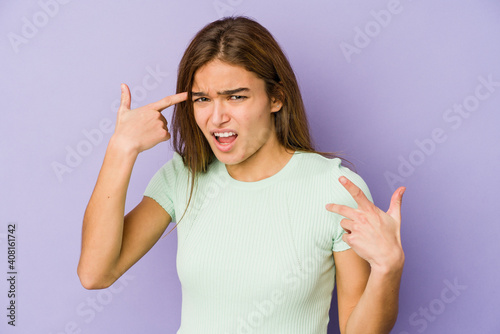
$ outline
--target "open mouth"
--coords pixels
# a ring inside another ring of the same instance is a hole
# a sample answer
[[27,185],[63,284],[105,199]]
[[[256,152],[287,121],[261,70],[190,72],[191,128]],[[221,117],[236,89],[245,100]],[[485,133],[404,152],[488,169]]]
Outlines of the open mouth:
[[218,142],[222,145],[228,145],[234,142],[237,136],[238,136],[236,133],[232,132],[226,132],[224,133],[214,133],[213,135]]

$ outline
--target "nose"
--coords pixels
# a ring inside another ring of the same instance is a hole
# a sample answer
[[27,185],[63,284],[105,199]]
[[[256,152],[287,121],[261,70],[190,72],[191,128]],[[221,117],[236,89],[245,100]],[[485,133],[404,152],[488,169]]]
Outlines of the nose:
[[226,122],[230,119],[228,112],[227,107],[224,102],[217,99],[214,102],[212,115],[211,116],[212,122],[215,126],[220,127],[218,126]]

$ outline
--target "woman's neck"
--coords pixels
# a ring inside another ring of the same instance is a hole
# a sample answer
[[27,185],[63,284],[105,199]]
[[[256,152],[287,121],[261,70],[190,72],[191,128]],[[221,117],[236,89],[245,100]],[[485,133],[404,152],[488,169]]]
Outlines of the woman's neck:
[[277,142],[270,147],[262,147],[250,157],[244,161],[236,165],[226,165],[226,168],[231,177],[236,180],[244,182],[255,182],[272,176],[281,170],[290,160],[294,153],[294,151],[288,150]]

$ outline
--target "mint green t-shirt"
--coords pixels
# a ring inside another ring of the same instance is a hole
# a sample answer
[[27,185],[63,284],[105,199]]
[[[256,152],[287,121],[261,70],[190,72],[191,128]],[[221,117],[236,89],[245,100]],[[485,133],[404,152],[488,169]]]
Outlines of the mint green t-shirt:
[[[177,227],[178,242],[177,269],[182,288],[181,324],[177,334],[215,333],[220,334],[260,333],[279,334],[326,334],[329,320],[329,311],[335,280],[335,267],[332,252],[344,251],[350,247],[341,239],[344,232],[339,223],[343,216],[325,210],[326,203],[334,203],[357,207],[356,203],[344,187],[337,180],[342,174],[352,181],[372,200],[369,190],[361,177],[342,165],[340,159],[328,159],[318,154],[296,151],[287,164],[273,176],[254,182],[244,182],[233,179],[228,173],[225,165],[216,159],[206,173],[199,175],[189,208]],[[155,199],[175,221],[184,214],[190,191],[190,178],[180,156],[175,152],[173,158],[160,169],[151,180],[144,195]]]

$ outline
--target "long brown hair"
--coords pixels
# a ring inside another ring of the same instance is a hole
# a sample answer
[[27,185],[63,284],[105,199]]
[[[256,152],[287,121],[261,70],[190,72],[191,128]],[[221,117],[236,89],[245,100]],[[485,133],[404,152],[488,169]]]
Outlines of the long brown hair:
[[216,158],[207,140],[195,121],[192,98],[191,93],[195,74],[201,67],[213,60],[219,60],[232,65],[240,66],[253,73],[265,81],[268,98],[275,98],[283,103],[280,111],[272,113],[279,143],[288,150],[297,151],[314,152],[329,158],[337,157],[337,154],[328,152],[317,152],[313,147],[303,102],[295,75],[288,60],[278,44],[269,31],[257,22],[247,17],[237,17],[227,17],[210,23],[197,33],[187,48],[179,64],[177,83],[177,93],[188,92],[188,100],[176,105],[173,112],[171,129],[173,148],[182,158],[184,165],[189,168],[191,179],[191,192],[183,217],[192,198],[195,179],[198,173],[205,173],[210,163]]

